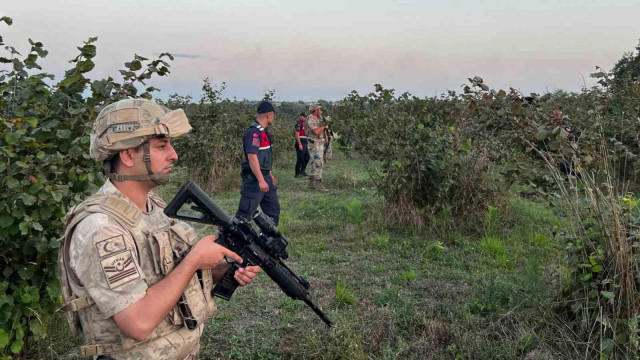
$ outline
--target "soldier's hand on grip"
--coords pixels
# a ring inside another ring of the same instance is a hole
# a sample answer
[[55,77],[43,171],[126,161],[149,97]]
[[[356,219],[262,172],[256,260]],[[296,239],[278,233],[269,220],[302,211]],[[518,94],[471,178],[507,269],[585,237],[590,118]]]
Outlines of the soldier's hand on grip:
[[216,237],[212,235],[204,237],[193,247],[188,256],[194,257],[199,269],[211,269],[224,260],[225,257],[235,260],[239,263],[243,262],[242,258],[234,252],[216,243],[215,244]]
[[245,268],[240,268],[235,272],[234,277],[240,286],[245,286],[251,283],[260,271],[262,269],[258,266],[248,266]]

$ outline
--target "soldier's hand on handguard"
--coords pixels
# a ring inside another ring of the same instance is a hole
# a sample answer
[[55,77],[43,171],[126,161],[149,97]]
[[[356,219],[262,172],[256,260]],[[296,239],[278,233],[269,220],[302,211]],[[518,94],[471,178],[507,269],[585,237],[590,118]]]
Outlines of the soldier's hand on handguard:
[[195,244],[187,256],[187,258],[192,258],[198,269],[203,269],[203,270],[215,268],[226,257],[234,260],[239,263],[243,262],[242,258],[234,252],[216,243],[215,244],[216,236],[210,235],[204,237]]
[[244,268],[240,268],[235,272],[234,277],[240,286],[245,286],[251,283],[256,276],[257,276],[261,269],[259,266],[248,266]]
[[264,180],[259,181],[259,188],[261,192],[268,192],[269,190],[269,186],[267,182],[263,179]]

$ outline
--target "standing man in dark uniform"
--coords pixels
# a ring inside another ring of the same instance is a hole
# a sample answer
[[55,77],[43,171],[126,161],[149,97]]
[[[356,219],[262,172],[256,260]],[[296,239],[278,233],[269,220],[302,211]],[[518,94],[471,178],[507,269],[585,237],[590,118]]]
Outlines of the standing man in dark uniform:
[[272,172],[272,138],[266,128],[274,123],[275,111],[273,105],[267,101],[262,101],[259,105],[257,111],[258,117],[245,132],[243,139],[243,145],[245,157],[241,172],[242,185],[240,201],[236,216],[249,220],[259,205],[264,213],[272,218],[277,226],[279,222],[280,207],[276,187],[277,181]]
[[297,159],[295,167],[295,177],[301,177],[299,176],[309,177],[305,170],[308,163],[310,159],[308,148],[308,142],[307,137],[305,133],[305,127],[306,115],[304,111],[300,114],[300,118],[295,127],[295,147],[296,151]]

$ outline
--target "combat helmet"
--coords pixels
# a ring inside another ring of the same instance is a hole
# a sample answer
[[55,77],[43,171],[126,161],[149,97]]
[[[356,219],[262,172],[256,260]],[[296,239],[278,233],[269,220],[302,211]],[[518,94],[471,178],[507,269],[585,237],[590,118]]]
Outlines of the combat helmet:
[[[188,133],[191,129],[188,119],[182,109],[173,110],[145,99],[124,99],[109,105],[102,109],[93,125],[90,140],[90,156],[98,161],[102,161],[104,174],[113,181],[121,181],[125,180],[142,181],[151,180],[162,185],[168,181],[169,174],[153,174],[151,167],[151,161],[149,139],[159,136],[165,136],[174,138]],[[113,172],[111,159],[122,150],[138,147],[143,144],[144,154],[144,160],[148,173],[147,175],[120,175]]]

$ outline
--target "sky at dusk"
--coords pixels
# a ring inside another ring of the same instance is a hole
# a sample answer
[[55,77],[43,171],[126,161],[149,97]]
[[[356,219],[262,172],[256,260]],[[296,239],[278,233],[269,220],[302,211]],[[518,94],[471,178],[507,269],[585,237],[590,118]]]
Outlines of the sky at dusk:
[[324,1],[320,2],[280,1],[113,0],[109,1],[1,0],[0,15],[14,18],[13,26],[0,25],[5,44],[14,46],[25,55],[29,49],[28,38],[43,42],[50,55],[40,64],[59,78],[77,52],[76,48],[90,37],[98,36],[96,66],[89,76],[95,79],[118,74],[119,69],[136,54],[152,58],[165,51],[176,55],[169,77],[152,79],[149,84],[161,88],[160,98],[175,92],[199,98],[203,79],[209,77],[214,83],[227,82],[226,97],[258,99],[269,89],[276,89],[276,100],[289,101],[339,100],[352,90],[369,93],[375,83],[419,96],[433,96],[449,90],[458,90],[468,77],[480,76],[493,88],[517,88],[524,92],[543,92],[561,89],[577,91],[585,84],[595,84],[589,77],[597,65],[609,70],[624,53],[634,49],[640,37],[640,0],[602,1],[492,1],[488,0],[468,1]]

